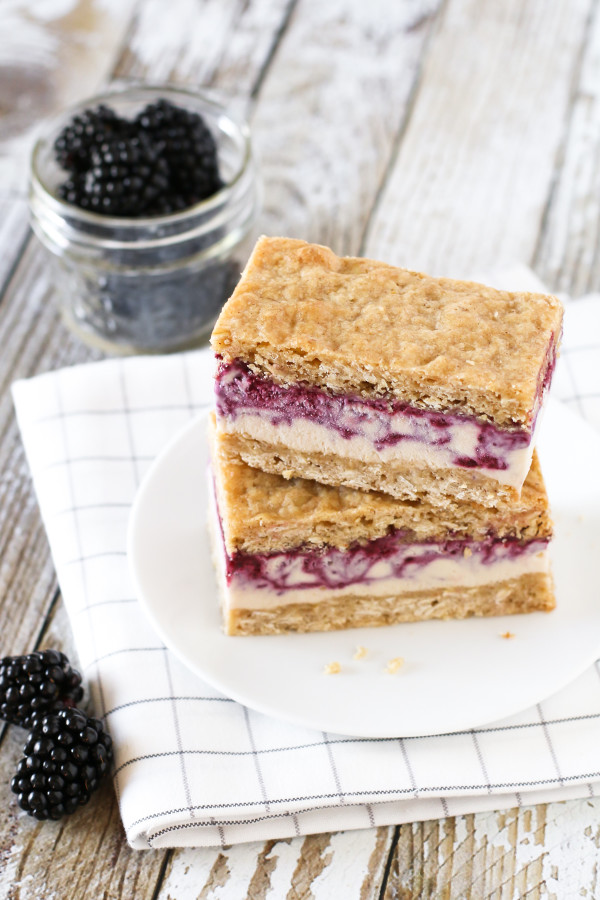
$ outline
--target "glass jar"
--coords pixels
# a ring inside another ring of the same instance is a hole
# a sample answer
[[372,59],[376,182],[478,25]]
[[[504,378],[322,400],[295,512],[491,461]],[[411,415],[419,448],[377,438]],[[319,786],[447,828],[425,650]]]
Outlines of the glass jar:
[[[240,276],[255,237],[253,230],[259,206],[258,188],[248,128],[206,93],[170,87],[131,86],[94,97],[54,119],[36,144],[32,153],[29,198],[33,230],[48,251],[55,269],[54,283],[66,325],[86,342],[112,353],[161,353],[192,347],[207,339],[220,310]],[[69,176],[55,161],[53,145],[57,136],[73,116],[104,103],[120,116],[131,119],[143,108],[161,98],[200,114],[215,139],[223,188],[206,200],[175,214],[140,219],[111,217],[85,211],[60,199],[57,189]]]

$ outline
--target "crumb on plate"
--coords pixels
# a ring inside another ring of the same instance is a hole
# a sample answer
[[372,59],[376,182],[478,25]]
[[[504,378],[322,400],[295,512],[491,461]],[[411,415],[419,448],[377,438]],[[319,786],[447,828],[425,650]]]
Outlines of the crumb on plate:
[[359,660],[363,659],[367,656],[368,650],[363,646],[357,645],[353,658],[355,660]]
[[337,674],[341,671],[341,667],[340,662],[334,661],[325,665],[324,669],[324,673],[329,675],[332,674]]
[[404,658],[400,657],[395,657],[388,662],[386,668],[386,672],[390,674],[394,674],[400,670],[404,664]]
[[511,639],[515,637],[515,634],[509,631],[503,632],[500,636],[505,639]]

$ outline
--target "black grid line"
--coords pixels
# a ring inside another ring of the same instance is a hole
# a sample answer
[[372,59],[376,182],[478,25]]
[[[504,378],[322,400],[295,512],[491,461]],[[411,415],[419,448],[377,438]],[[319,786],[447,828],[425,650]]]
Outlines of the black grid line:
[[85,605],[82,607],[74,611],[70,611],[70,616],[77,616],[97,608],[106,606],[130,604],[135,604],[139,602],[134,596],[133,598],[116,598],[96,601]]
[[476,753],[480,767],[481,767],[482,773],[488,785],[488,794],[491,793],[491,789],[489,786],[490,781],[485,762],[481,749],[479,741],[477,736],[476,731],[472,730],[471,733]]
[[[222,825],[217,823],[213,816],[210,821],[212,826],[216,827],[218,832],[220,845],[222,849],[226,847],[225,834],[224,829]],[[152,846],[149,838],[149,846]]]
[[[126,557],[126,550],[111,550],[109,551],[103,551],[74,558],[70,560],[64,561],[61,564],[66,567],[78,564],[84,564],[92,560],[97,559],[111,557]],[[79,536],[79,529],[76,530]]]
[[[129,456],[87,456],[73,457],[54,461],[39,469],[40,473],[44,473],[55,468],[71,466],[71,465],[85,463],[111,463],[115,462],[131,464],[132,458]],[[149,463],[156,457],[150,456],[135,456],[136,461]]]
[[399,739],[399,743],[404,762],[409,778],[411,784],[411,788],[416,800],[418,797],[418,789],[410,761],[405,743],[405,739]]
[[156,652],[165,650],[164,644],[148,647],[133,647],[121,648],[107,653],[94,659],[84,667],[84,671],[107,659],[128,653],[147,652]]
[[448,818],[450,814],[448,805],[447,801],[445,797],[441,797],[440,800],[443,812],[444,817]]
[[122,412],[124,417],[130,458],[133,468],[135,489],[137,490],[140,480],[140,473],[138,467],[138,462],[136,457],[135,442],[133,434],[130,416],[130,408],[128,398],[126,383],[124,362],[120,359],[118,368],[119,372],[119,379],[122,397]]
[[103,503],[86,504],[64,508],[53,512],[53,517],[57,517],[69,514],[73,514],[81,512],[94,511],[105,509],[125,509],[129,510],[131,507],[131,503],[127,502],[107,502]]
[[327,733],[323,731],[323,739],[326,749],[330,766],[338,794],[340,806],[346,804],[344,793],[342,789],[338,771],[333,755],[332,747]]
[[[196,749],[188,748],[185,752],[196,755],[213,755],[227,757],[240,757],[254,755],[258,756],[317,749],[323,747],[325,743],[332,747],[338,744],[349,744],[356,746],[363,744],[389,743],[398,741],[401,748],[408,775],[411,782],[411,791],[418,797],[418,790],[404,742],[414,739],[408,738],[401,739],[393,738],[341,738],[328,738],[326,742],[319,740],[296,745],[286,745],[256,748],[248,750],[228,750]],[[217,702],[234,703],[235,701],[225,697],[182,696],[175,699],[183,701]],[[169,702],[174,698],[170,696],[163,698],[151,698],[132,701],[107,712],[106,715],[110,715],[117,710],[138,704],[160,702]],[[176,751],[166,751],[159,754],[142,755],[122,764],[121,768],[135,762],[154,757],[158,755],[163,756],[175,755]],[[569,719],[546,720],[547,724],[584,720],[590,717],[582,716]],[[443,736],[452,738],[466,734],[472,735],[472,731],[453,734]],[[539,728],[542,723],[538,722],[516,727],[528,727]],[[486,785],[491,784],[490,779],[486,775]],[[161,647],[152,649],[165,649]]]
[[248,737],[250,744],[260,789],[263,797],[266,812],[270,811],[269,803],[265,785],[264,777],[259,759],[250,720],[250,714],[247,707],[243,706],[242,708]]
[[561,784],[563,783],[561,772],[555,749],[548,726],[543,714],[542,708],[540,702],[536,706],[540,719],[546,741],[552,760],[555,769]]
[[[127,409],[128,416],[145,415],[154,413],[177,412],[189,412],[190,408],[189,404],[171,404],[167,405],[132,408]],[[67,413],[62,414],[65,418],[105,416],[122,416],[124,412],[122,408],[115,408],[111,409],[101,409],[95,410],[89,409],[71,410]],[[53,413],[37,418],[30,423],[33,425],[38,425],[48,423],[60,419],[60,413]],[[210,407],[211,403],[208,402],[200,404],[192,404],[193,411],[197,412]]]
[[194,814],[190,787],[186,763],[181,734],[177,704],[174,694],[171,669],[170,670],[169,654],[165,647],[164,659],[167,678],[167,682],[171,698],[171,706],[178,753],[180,762],[180,770],[184,792],[188,806],[190,816],[193,818]]
[[[97,665],[96,678],[101,709],[101,716],[104,717],[106,705],[101,672]],[[64,415],[59,418],[65,456],[69,457],[68,435]],[[57,407],[60,413],[64,405],[61,390],[60,374],[55,380],[55,387]],[[67,466],[67,482],[72,504],[76,506],[72,470]],[[78,521],[77,513],[75,513],[75,523],[76,543],[79,555],[83,557],[83,549],[81,541],[81,534]],[[88,584],[85,564],[81,569],[81,578],[84,601],[87,604],[88,596]],[[92,620],[88,615],[88,628],[91,638],[91,643],[93,656],[97,656],[96,639]],[[117,799],[119,799],[118,785],[116,784]]]
[[226,842],[223,827],[256,824],[261,822],[279,819],[291,819],[295,830],[298,829],[298,837],[300,833],[297,821],[296,816],[292,816],[288,813],[275,813],[268,816],[254,817],[252,819],[239,821],[235,820],[220,821],[219,823],[213,818],[206,822],[201,821],[187,822],[171,825],[152,833],[147,839],[149,848],[154,849],[156,840],[166,834],[187,830],[191,828],[205,829],[208,827],[217,827],[219,832],[221,847],[226,847]]
[[106,717],[122,710],[130,708],[134,706],[165,702],[169,703],[173,701],[184,702],[214,702],[230,704],[235,702],[230,698],[226,697],[191,695],[173,695],[175,694],[163,697],[151,697],[134,700],[121,704],[110,709],[105,713]]

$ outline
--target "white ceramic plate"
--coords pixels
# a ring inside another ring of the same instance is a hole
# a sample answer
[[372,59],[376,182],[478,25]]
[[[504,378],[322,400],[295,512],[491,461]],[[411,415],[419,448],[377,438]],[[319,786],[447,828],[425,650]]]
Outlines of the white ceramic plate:
[[[600,436],[559,402],[549,401],[538,446],[556,523],[552,555],[558,606],[554,612],[510,617],[429,622],[315,634],[227,638],[221,631],[219,604],[207,536],[206,415],[194,421],[169,444],[148,472],[133,506],[129,534],[130,561],[140,600],[165,644],[193,671],[228,696],[258,711],[326,732],[368,737],[414,736],[459,731],[504,718],[530,706],[560,689],[600,656],[600,476]],[[395,676],[384,672],[387,661],[399,655],[405,658],[405,665]],[[334,659],[342,665],[339,675],[324,675],[323,667]],[[366,660],[352,660],[357,644],[369,649]],[[511,640],[500,637],[507,629],[516,635]]]

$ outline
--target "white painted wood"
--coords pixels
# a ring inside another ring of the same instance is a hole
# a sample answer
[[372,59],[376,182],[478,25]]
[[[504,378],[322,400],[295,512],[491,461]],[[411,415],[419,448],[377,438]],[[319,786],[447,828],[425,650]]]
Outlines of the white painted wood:
[[257,0],[251,3],[239,0],[170,0],[167,16],[163,0],[145,0],[137,9],[135,23],[125,57],[127,77],[150,79],[153,83],[172,82],[216,89],[245,103],[260,75],[280,28],[284,22],[291,0]]
[[466,277],[472,272],[532,259],[568,114],[572,78],[578,67],[578,56],[590,8],[590,0],[557,0],[550,5],[542,0],[456,0],[448,5],[427,56],[414,108],[391,175],[369,229],[364,254],[431,273]]
[[330,0],[303,0],[296,8],[266,78],[252,120],[254,140],[262,169],[265,199],[261,227],[265,233],[298,237],[327,244],[340,253],[357,253],[374,199],[392,153],[395,137],[403,122],[424,45],[438,4],[437,0],[412,0],[394,5],[385,0]]
[[541,244],[535,260],[536,269],[544,280],[558,291],[565,291],[575,297],[600,288],[600,219],[598,205],[600,190],[600,17],[597,7],[588,34],[586,51],[582,60],[581,77],[574,91],[574,104],[566,142]]
[[333,896],[351,900],[361,900],[372,895],[373,886],[379,886],[392,839],[393,828],[380,828],[279,841],[250,843],[219,849],[180,850],[174,855],[157,899],[194,900],[199,897],[215,900],[230,900],[247,897],[256,900],[279,900],[284,897],[311,897],[315,900],[330,900]]
[[[142,1],[130,33],[130,46],[119,52],[130,0],[13,0],[10,11],[33,24],[27,52],[3,49],[0,26],[0,58],[15,65],[30,58],[37,95],[31,109],[49,109],[89,92],[117,54],[119,75],[207,84],[243,97],[260,84],[252,122],[265,180],[264,230],[324,241],[340,252],[357,253],[378,190],[391,164],[394,172],[382,195],[367,245],[367,252],[426,268],[486,268],[507,255],[528,260],[534,248],[556,165],[560,177],[539,254],[540,274],[563,284],[597,284],[596,234],[600,205],[595,157],[600,139],[600,114],[597,103],[600,38],[596,19],[583,58],[581,88],[576,81],[590,3],[585,0],[483,2],[448,0],[440,20],[435,20],[436,0],[385,1],[256,0]],[[216,849],[174,851],[162,878],[163,852],[134,853],[126,846],[111,792],[66,823],[40,826],[18,814],[6,791],[18,755],[20,739],[13,732],[0,748],[5,817],[0,822],[0,895],[25,900],[41,897],[174,898],[289,899],[378,898],[393,829],[378,829]],[[402,826],[385,900],[399,897],[492,898],[598,896],[598,800],[590,800]],[[65,334],[51,305],[41,256],[31,247],[12,277],[0,309],[2,403],[0,407],[1,529],[6,548],[0,570],[0,625],[6,653],[32,647],[51,604],[56,583],[5,390],[12,377],[92,357]],[[10,270],[24,230],[24,200],[12,197],[22,159],[6,155],[15,145],[0,138],[0,282]],[[51,617],[45,645],[55,645],[70,633],[61,605]],[[563,169],[559,154],[571,121]],[[569,114],[570,93],[576,98],[573,116]]]

